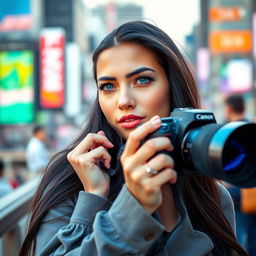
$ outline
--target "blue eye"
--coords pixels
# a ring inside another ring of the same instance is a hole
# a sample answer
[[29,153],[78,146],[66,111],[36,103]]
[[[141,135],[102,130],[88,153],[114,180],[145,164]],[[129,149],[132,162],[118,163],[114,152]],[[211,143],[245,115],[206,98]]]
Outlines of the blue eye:
[[111,91],[115,89],[115,87],[111,84],[103,84],[99,86],[98,89],[105,91]]
[[144,85],[149,83],[154,80],[154,78],[146,76],[141,76],[143,77],[140,77],[136,79],[136,83],[141,84],[139,85]]

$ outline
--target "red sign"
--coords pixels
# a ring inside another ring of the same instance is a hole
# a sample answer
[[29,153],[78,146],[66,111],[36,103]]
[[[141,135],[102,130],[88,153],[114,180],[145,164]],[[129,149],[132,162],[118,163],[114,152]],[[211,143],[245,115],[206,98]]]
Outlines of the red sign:
[[241,53],[250,52],[252,49],[252,38],[251,31],[249,30],[235,30],[233,31],[214,31],[210,32],[209,37],[209,39],[210,49],[212,53],[234,53],[238,52]]
[[40,104],[42,108],[50,108],[55,109],[63,107],[65,99],[65,71],[64,60],[65,38],[65,33],[63,29],[59,28],[49,28],[41,30],[43,31],[40,34]]

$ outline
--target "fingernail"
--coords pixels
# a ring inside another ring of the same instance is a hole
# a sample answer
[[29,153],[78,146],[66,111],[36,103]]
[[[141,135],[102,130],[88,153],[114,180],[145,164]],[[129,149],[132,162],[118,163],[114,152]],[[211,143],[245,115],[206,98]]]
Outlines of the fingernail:
[[160,125],[161,123],[160,117],[158,116],[154,116],[150,121],[151,125],[156,126],[156,127]]
[[110,144],[113,148],[115,146],[109,141],[109,146]]
[[158,119],[161,118],[157,115],[154,116],[149,120],[152,121],[156,119]]
[[109,145],[114,146],[114,145],[109,139],[108,141]]

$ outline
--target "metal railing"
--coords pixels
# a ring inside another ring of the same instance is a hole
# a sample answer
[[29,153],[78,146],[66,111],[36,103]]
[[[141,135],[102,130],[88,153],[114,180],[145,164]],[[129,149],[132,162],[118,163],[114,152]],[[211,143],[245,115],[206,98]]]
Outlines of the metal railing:
[[15,256],[19,254],[20,247],[24,237],[27,216],[32,198],[35,192],[39,182],[39,178],[35,178],[21,186],[9,194],[1,198],[0,199],[0,256]]

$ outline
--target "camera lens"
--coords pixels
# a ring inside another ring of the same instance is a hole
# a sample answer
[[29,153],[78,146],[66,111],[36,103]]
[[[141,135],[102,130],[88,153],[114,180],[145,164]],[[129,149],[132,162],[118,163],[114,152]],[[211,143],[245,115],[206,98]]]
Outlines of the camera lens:
[[239,171],[244,164],[247,159],[249,155],[248,148],[243,142],[239,141],[239,139],[237,135],[233,135],[232,137],[227,140],[226,145],[223,151],[223,170],[226,172]]
[[231,122],[224,125],[214,124],[209,124],[191,129],[184,138],[185,141],[182,144],[185,149],[186,154],[183,154],[184,160],[187,161],[187,165],[193,165],[195,170],[201,174],[220,179],[241,187],[251,187],[256,186],[256,124],[247,122]]

